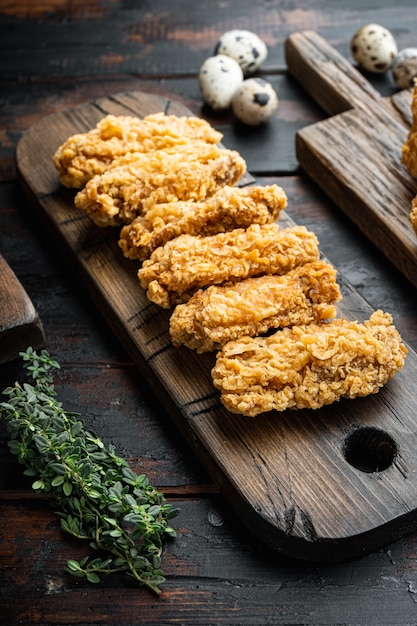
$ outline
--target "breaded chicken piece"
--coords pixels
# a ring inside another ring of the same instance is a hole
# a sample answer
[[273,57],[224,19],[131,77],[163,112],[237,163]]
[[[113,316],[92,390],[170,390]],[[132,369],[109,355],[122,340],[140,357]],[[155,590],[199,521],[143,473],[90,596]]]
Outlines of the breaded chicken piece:
[[319,258],[318,241],[315,235],[302,226],[296,226],[281,230],[276,223],[262,225],[254,224],[246,229],[237,229],[224,233],[203,237],[184,234],[156,249],[149,259],[145,260],[138,274],[140,282],[150,300],[165,308],[185,302],[200,288],[229,281],[236,281],[253,276],[259,276],[265,274],[283,274],[299,265]]
[[342,319],[285,328],[268,337],[244,338],[226,343],[217,356],[217,360],[212,372],[214,386],[221,391],[221,401],[229,411],[252,417],[273,410],[282,411],[288,409],[317,409],[343,398],[355,398],[375,393],[403,367],[407,351],[396,328],[392,324],[392,316],[379,310],[373,313],[368,321],[363,324]]
[[174,202],[180,200],[201,201],[212,195],[221,187],[235,184],[244,173],[246,169],[245,161],[237,152],[202,142],[182,145],[173,150],[159,150],[142,154],[128,154],[114,161],[102,175],[94,176],[75,197],[75,206],[88,214],[98,226],[115,226],[130,223],[136,217],[145,212],[156,203]]
[[252,336],[260,335],[274,328],[305,324],[330,319],[336,315],[336,304],[341,298],[340,289],[336,282],[336,270],[327,262],[319,260],[310,263],[306,263],[281,276],[269,275],[246,279],[236,283],[209,287],[194,294],[187,303],[178,305],[174,310],[170,320],[170,334],[174,346],[184,345],[200,353],[218,349],[225,343],[245,335]]
[[142,216],[137,217],[132,223],[123,227],[118,244],[127,258],[143,260],[149,257],[153,250],[181,234],[201,235],[206,236],[238,228],[245,228],[254,223],[263,224],[278,220],[287,203],[287,196],[278,184],[266,187],[261,186],[237,187],[225,186],[208,199],[201,202],[188,201],[167,203],[154,205]]
[[407,139],[402,148],[402,162],[406,167],[409,173],[413,176],[417,176],[417,82],[416,80],[412,95],[411,107],[412,117],[412,122]]
[[222,134],[214,129],[209,123],[196,117],[180,117],[159,113],[149,115],[142,119],[131,116],[119,116],[109,115],[104,118],[89,132],[76,134],[68,138],[56,151],[53,158],[54,163],[60,175],[60,181],[64,186],[80,189],[94,176],[104,172],[113,160],[130,152],[138,153],[170,148],[190,142],[201,141],[212,144],[220,142],[222,138]]
[[[409,173],[413,176],[417,177],[417,79],[413,82],[415,84],[412,95],[411,107],[412,115],[412,122],[407,139],[402,148],[402,162],[406,167]],[[412,199],[410,215],[409,215],[411,224],[416,235],[417,235],[417,195]]]
[[417,196],[415,197],[414,197],[412,201],[412,205],[410,213],[410,221],[416,235],[417,235]]

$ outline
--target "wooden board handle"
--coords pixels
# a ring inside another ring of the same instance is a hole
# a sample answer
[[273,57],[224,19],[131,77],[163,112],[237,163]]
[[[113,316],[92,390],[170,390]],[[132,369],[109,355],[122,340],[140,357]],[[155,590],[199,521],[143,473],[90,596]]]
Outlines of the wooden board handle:
[[345,58],[319,35],[312,31],[304,31],[291,34],[285,42],[286,61],[289,71],[293,75],[320,106],[330,115],[335,115],[353,108],[372,110],[376,104],[381,104],[383,99],[364,76]]

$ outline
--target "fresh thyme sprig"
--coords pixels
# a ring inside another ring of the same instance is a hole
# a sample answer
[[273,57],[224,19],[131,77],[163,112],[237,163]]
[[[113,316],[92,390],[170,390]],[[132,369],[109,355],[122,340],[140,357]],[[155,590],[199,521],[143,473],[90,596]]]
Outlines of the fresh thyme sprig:
[[100,582],[100,574],[124,572],[155,592],[160,593],[159,585],[166,580],[160,567],[164,538],[175,536],[175,531],[167,522],[180,512],[169,504],[158,490],[151,486],[145,475],[138,475],[131,470],[127,462],[116,454],[113,445],[106,446],[94,432],[87,430],[78,413],[65,411],[56,397],[51,370],[61,367],[45,350],[37,352],[30,348],[21,353],[25,367],[33,379],[33,385],[26,382],[4,390],[3,394],[8,396],[8,401],[0,403],[0,415],[6,419],[11,439],[9,443],[10,450],[26,468],[24,473],[34,479],[32,486],[35,491],[52,495],[57,505],[62,530],[80,539],[87,540],[92,548],[101,554],[96,558],[87,556],[80,560],[67,560],[66,571],[77,577],[85,577],[92,583]]

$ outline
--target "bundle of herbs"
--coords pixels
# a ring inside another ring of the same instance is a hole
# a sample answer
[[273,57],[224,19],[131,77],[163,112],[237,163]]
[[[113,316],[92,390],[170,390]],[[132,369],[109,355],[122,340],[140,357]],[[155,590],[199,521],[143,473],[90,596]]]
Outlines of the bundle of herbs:
[[35,491],[53,496],[62,530],[80,539],[86,540],[98,556],[88,555],[79,561],[68,560],[66,570],[77,577],[85,577],[91,582],[99,582],[101,573],[123,572],[158,594],[165,578],[160,567],[164,539],[176,536],[168,521],[178,514],[179,510],[170,505],[159,491],[150,485],[145,475],[138,475],[132,471],[127,462],[116,454],[113,445],[106,446],[94,432],[87,430],[78,413],[65,411],[57,399],[51,371],[59,367],[46,350],[37,352],[30,348],[21,354],[25,367],[33,382],[18,383],[2,392],[9,400],[0,404],[0,415],[6,419],[10,436],[9,447],[26,469],[24,473],[34,479],[32,486]]

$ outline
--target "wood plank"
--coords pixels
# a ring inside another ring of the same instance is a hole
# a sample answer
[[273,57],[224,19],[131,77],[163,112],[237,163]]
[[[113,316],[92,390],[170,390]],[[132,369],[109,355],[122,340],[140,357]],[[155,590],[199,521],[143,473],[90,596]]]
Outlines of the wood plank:
[[214,624],[264,625],[316,624],[325,625],[336,624],[378,626],[415,624],[415,604],[410,596],[414,587],[415,574],[416,535],[397,543],[390,552],[384,551],[342,566],[300,563],[280,555],[279,562],[271,551],[249,535],[236,531],[236,520],[227,514],[219,496],[176,501],[182,512],[177,520],[178,535],[164,550],[163,568],[167,578],[157,602],[154,595],[138,588],[124,576],[111,575],[98,585],[93,585],[82,579],[76,580],[63,571],[67,558],[82,558],[89,550],[82,542],[63,538],[49,500],[20,490],[20,493],[0,492],[1,541],[0,556],[4,584],[0,612],[4,624],[39,624],[43,626],[68,624],[125,626],[139,623],[164,625],[179,623],[192,626]]
[[31,346],[35,349],[43,347],[45,342],[42,324],[38,314],[28,295],[13,271],[4,258],[0,254],[0,364],[15,359],[21,351]]
[[401,162],[401,148],[407,136],[409,118],[406,114],[406,104],[409,100],[408,93],[393,100],[381,97],[352,65],[315,33],[308,31],[291,35],[286,42],[288,70],[303,83],[308,91],[333,117],[302,129],[296,133],[296,154],[301,166],[308,174],[353,221],[372,242],[404,275],[413,285],[417,287],[417,239],[410,222],[411,199],[417,194],[417,180],[410,176]]
[[[168,338],[168,313],[148,301],[137,280],[137,265],[121,256],[117,244],[118,232],[97,228],[86,216],[76,211],[73,205],[73,191],[61,189],[51,158],[57,146],[71,134],[87,130],[106,112],[136,112],[139,116],[158,110],[187,114],[185,107],[160,97],[141,93],[130,93],[86,103],[44,119],[32,126],[18,144],[17,162],[23,186],[37,213],[43,220],[61,256],[65,254],[93,300],[169,413],[182,434],[222,490],[227,501],[244,524],[277,550],[302,558],[330,561],[361,555],[414,529],[416,525],[417,486],[410,478],[417,469],[417,460],[414,451],[417,434],[414,421],[414,397],[409,384],[417,376],[417,357],[411,350],[405,368],[377,395],[353,401],[343,401],[318,411],[303,411],[266,414],[254,420],[230,414],[221,406],[209,375],[215,355],[198,355],[186,349],[174,349]],[[365,456],[364,463],[368,463],[371,454],[366,437],[370,431],[384,447],[394,441],[392,460],[385,471],[362,471],[348,462],[344,451],[351,432],[356,432],[358,451]],[[339,276],[344,298],[339,308],[340,315],[361,320],[369,316],[372,308]],[[286,214],[281,220],[287,225],[293,223]]]
[[[262,36],[268,46],[269,55],[261,70],[271,74],[285,69],[284,46],[285,37],[295,30],[312,29],[325,32],[335,46],[346,47],[347,33],[354,33],[361,19],[368,19],[374,8],[365,9],[357,0],[343,4],[335,2],[323,4],[322,0],[309,0],[307,5],[301,5],[295,0],[265,5],[263,0],[244,0],[217,5],[215,11],[210,3],[191,3],[187,0],[177,0],[174,10],[171,0],[160,0],[152,5],[152,12],[147,3],[128,1],[105,4],[92,0],[85,2],[77,0],[69,4],[55,1],[12,3],[8,0],[0,0],[3,50],[0,59],[0,74],[4,80],[12,76],[24,81],[33,80],[35,67],[36,79],[67,82],[88,80],[101,82],[106,76],[165,77],[196,75],[204,59],[211,55],[216,42],[223,32],[235,28],[249,29]],[[413,43],[416,23],[415,5],[408,1],[397,7],[383,3],[378,8],[378,21],[382,24],[389,24],[395,34],[399,49]],[[99,28],[91,27],[99,23]]]

